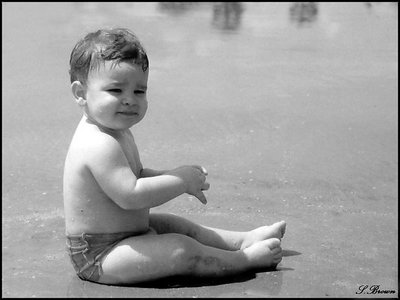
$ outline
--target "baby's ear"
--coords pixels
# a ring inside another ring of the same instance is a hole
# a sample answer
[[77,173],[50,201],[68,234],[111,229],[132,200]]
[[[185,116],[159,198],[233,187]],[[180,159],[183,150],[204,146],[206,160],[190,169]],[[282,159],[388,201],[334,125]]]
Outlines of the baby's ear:
[[71,85],[71,89],[76,102],[77,102],[77,104],[81,106],[85,106],[86,104],[86,92],[85,88],[81,82],[79,81],[73,81]]

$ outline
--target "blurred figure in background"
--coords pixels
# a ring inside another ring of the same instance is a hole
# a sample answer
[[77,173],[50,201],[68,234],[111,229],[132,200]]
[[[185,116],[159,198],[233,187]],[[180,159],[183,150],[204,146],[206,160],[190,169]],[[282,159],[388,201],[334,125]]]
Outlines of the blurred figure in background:
[[240,24],[241,16],[243,10],[243,4],[240,2],[216,2],[213,6],[213,19],[212,24],[216,27],[222,29],[234,30],[238,28]]
[[291,5],[290,10],[290,20],[298,23],[298,25],[302,25],[305,23],[310,23],[316,20],[316,19],[318,12],[318,6],[316,2],[296,2]]

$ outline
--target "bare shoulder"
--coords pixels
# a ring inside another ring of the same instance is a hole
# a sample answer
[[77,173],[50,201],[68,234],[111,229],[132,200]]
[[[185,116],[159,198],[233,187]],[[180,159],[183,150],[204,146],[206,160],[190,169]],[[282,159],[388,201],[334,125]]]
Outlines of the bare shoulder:
[[89,165],[105,159],[109,159],[116,156],[120,156],[122,152],[121,146],[116,135],[114,135],[101,130],[95,126],[85,126],[80,124],[76,130],[68,152],[68,156],[73,159]]

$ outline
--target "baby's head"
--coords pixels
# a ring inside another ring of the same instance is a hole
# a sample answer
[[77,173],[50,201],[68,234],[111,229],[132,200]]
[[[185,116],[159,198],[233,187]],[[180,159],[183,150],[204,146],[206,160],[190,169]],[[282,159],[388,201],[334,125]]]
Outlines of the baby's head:
[[145,50],[136,36],[132,32],[127,29],[121,28],[116,28],[114,29],[101,29],[95,32],[88,34],[76,44],[71,54],[70,61],[70,69],[69,71],[71,83],[75,81],[79,81],[84,85],[86,85],[88,77],[90,71],[94,70],[99,67],[101,63],[111,60],[118,64],[121,61],[130,61],[141,66],[144,73],[148,69],[149,63],[147,55]]

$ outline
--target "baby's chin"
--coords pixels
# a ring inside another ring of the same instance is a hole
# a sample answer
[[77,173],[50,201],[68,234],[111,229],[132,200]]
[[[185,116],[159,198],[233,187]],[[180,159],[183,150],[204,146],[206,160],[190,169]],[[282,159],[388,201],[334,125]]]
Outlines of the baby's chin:
[[86,114],[85,115],[86,117],[88,122],[98,127],[102,130],[109,131],[117,131],[126,130],[130,128],[138,123],[142,120],[144,116],[137,115],[135,116],[130,117],[124,116],[117,116],[116,120],[114,121],[108,121],[99,120]]

